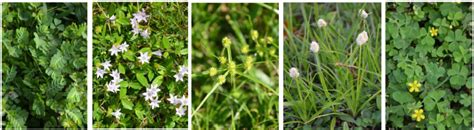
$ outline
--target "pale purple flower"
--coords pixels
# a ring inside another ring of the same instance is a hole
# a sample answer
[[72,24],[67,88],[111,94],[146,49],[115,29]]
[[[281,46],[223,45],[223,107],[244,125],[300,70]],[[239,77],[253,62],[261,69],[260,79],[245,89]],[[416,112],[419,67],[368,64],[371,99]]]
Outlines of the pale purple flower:
[[147,17],[148,19],[149,15],[148,16],[143,8],[142,11],[140,11],[136,13],[133,14],[135,20],[136,18],[137,22],[139,22],[143,21],[147,22]]
[[102,63],[101,62],[101,66],[103,66],[104,70],[109,70],[109,66],[110,68],[112,66],[109,60],[107,61],[106,61]]
[[119,111],[121,111],[121,109],[119,109],[114,112],[112,112],[112,114],[115,118],[120,119],[120,116],[123,114]]
[[119,51],[120,51],[119,46],[115,45],[113,45],[111,49],[109,51],[111,52],[111,56],[117,55]]
[[115,82],[109,82],[107,85],[107,91],[114,93],[118,92],[119,90],[119,85]]
[[174,75],[174,77],[176,80],[176,82],[181,81],[185,81],[183,79],[184,75],[180,73],[178,73]]
[[106,71],[102,69],[98,68],[97,69],[96,74],[97,78],[100,78],[98,77],[103,78],[104,74],[106,74]]
[[152,54],[158,56],[158,57],[162,57],[162,51],[161,50],[157,50],[157,51],[152,52]]
[[159,103],[161,103],[160,99],[159,101],[158,98],[153,98],[152,100],[151,98],[150,105],[152,108],[153,110],[155,107],[159,107]]
[[182,101],[178,98],[176,97],[178,96],[175,96],[171,94],[170,93],[170,97],[167,99],[171,104],[176,105],[180,103]]
[[180,108],[176,108],[176,114],[180,117],[184,116],[185,114],[186,116],[186,109],[182,106],[178,107]]
[[119,47],[119,50],[122,52],[126,52],[128,50],[129,44],[128,46],[127,42],[122,43]]
[[117,16],[113,15],[107,19],[107,21],[114,22],[115,22],[116,18],[116,17]]
[[182,106],[185,105],[183,106],[188,106],[188,97],[187,99],[184,95],[179,99],[181,103],[181,107]]
[[145,30],[141,32],[140,33],[141,36],[146,39],[149,38],[150,34],[148,31],[148,29]]

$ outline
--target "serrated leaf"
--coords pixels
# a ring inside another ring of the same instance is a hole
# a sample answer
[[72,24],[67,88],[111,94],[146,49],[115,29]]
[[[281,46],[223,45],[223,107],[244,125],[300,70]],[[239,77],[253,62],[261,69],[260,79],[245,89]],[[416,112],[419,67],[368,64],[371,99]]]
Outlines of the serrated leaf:
[[72,103],[80,102],[81,98],[81,94],[77,89],[76,87],[72,87],[69,91],[67,96],[67,100],[71,102]]

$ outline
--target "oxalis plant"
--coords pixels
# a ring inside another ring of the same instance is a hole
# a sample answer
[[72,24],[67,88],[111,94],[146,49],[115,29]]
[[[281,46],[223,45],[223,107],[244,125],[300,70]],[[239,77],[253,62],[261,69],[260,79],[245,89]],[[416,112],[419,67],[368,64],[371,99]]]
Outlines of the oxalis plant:
[[94,110],[93,114],[94,126],[99,128],[112,127],[135,127],[139,128],[150,127],[187,127],[187,111],[188,107],[187,84],[188,71],[187,62],[187,3],[94,3],[94,21],[93,40],[94,56],[93,60],[94,74]]
[[380,129],[380,96],[381,90],[380,86],[381,76],[380,55],[381,44],[380,33],[381,29],[380,4],[333,4],[312,4],[299,3],[295,4],[285,4],[284,51],[284,127],[291,129],[365,129]]
[[3,12],[2,37],[2,94],[2,128],[8,128],[22,129],[27,127],[32,128],[85,127],[87,118],[86,109],[87,104],[86,95],[86,64],[87,60],[86,55],[87,46],[86,3],[54,3],[49,4],[41,3],[2,3]]
[[387,108],[388,120],[387,127],[392,128],[413,129],[417,128],[424,129],[471,129],[471,125],[472,119],[471,115],[472,95],[471,91],[472,85],[472,64],[471,60],[472,46],[472,12],[473,6],[469,3],[387,3],[386,51],[387,59],[386,63],[387,83]]
[[193,16],[192,27],[193,55],[193,95],[192,124],[194,129],[240,129],[251,128],[266,129],[278,127],[278,54],[278,4],[262,4],[193,4],[192,8]]

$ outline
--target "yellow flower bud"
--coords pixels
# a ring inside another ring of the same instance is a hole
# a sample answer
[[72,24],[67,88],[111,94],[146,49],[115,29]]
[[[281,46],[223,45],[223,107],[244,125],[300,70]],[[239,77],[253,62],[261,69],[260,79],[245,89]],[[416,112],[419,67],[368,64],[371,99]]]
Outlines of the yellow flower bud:
[[258,36],[259,36],[258,31],[254,30],[251,31],[251,36],[252,40],[257,40]]
[[225,37],[222,39],[222,43],[224,47],[229,48],[231,44],[231,40],[227,37]]
[[218,70],[216,68],[212,67],[209,69],[209,74],[211,77],[216,75]]
[[218,59],[221,64],[226,64],[227,60],[224,56],[220,56]]

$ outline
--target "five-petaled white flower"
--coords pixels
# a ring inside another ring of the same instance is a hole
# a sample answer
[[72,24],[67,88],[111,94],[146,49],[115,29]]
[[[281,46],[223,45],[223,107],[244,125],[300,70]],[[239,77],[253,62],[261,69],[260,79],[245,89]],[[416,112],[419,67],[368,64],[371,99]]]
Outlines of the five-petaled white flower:
[[120,52],[119,46],[117,45],[113,45],[111,49],[108,50],[111,52],[111,56],[117,55],[118,53],[119,52]]
[[98,68],[97,67],[96,75],[98,79],[99,77],[102,78],[103,78],[103,77],[106,72],[105,70]]
[[182,106],[178,107],[180,108],[176,108],[176,114],[180,117],[184,116],[186,113],[186,109]]
[[290,67],[289,73],[290,77],[295,78],[299,77],[300,74],[299,73],[297,68],[293,67],[291,69]]
[[185,105],[183,106],[188,106],[188,97],[187,99],[184,95],[179,99],[181,103],[181,107],[182,106]]
[[121,109],[118,109],[114,112],[112,112],[112,115],[116,117],[114,118],[120,119],[120,116],[123,114],[119,111],[121,111]]
[[128,46],[127,42],[122,43],[119,47],[119,50],[122,52],[126,52],[128,50],[129,44]]
[[140,35],[144,38],[146,39],[149,38],[150,34],[148,31],[148,29],[143,30],[145,31],[140,32]]
[[188,74],[188,70],[187,66],[183,65],[179,66],[179,73],[184,74]]
[[150,103],[149,103],[153,110],[155,107],[159,107],[159,103],[161,103],[160,99],[159,101],[158,98],[154,98],[152,99],[151,99]]
[[106,62],[101,63],[101,65],[104,69],[105,70],[110,70],[108,69],[112,66],[110,62],[112,61],[107,60],[109,61],[104,61]]
[[148,19],[149,15],[148,16],[143,8],[142,11],[140,11],[136,13],[132,14],[137,21],[138,22],[144,21],[147,22],[147,17]]
[[176,105],[180,103],[182,101],[178,98],[176,97],[178,96],[175,96],[172,94],[169,95],[171,96],[167,99],[171,104]]
[[107,85],[107,91],[114,93],[118,92],[119,90],[119,85],[115,82],[109,82]]
[[367,18],[369,14],[365,11],[365,10],[361,9],[359,11],[360,16],[365,19],[366,18]]
[[142,64],[147,63],[149,63],[150,58],[151,58],[148,54],[148,52],[143,52],[145,53],[140,52],[140,57],[138,57],[138,58]]
[[176,82],[181,81],[185,81],[183,79],[184,75],[182,73],[178,73],[174,75],[174,77],[176,80]]
[[114,80],[116,79],[120,79],[120,74],[117,69],[116,69],[112,71],[110,75],[111,76],[112,76]]
[[161,50],[157,50],[157,51],[152,52],[152,54],[158,56],[158,57],[162,57],[162,51]]
[[135,35],[140,33],[141,30],[137,27],[133,27],[132,29],[132,33]]
[[357,40],[356,38],[356,42],[358,45],[362,45],[365,44],[368,40],[368,35],[366,31],[364,31],[359,34],[358,35]]
[[319,52],[320,49],[319,45],[316,41],[312,41],[310,45],[310,51],[314,52],[315,53]]
[[[155,93],[157,93],[161,91],[162,90],[158,88],[158,85],[154,84],[152,84],[149,89],[149,91],[151,91]],[[148,87],[147,90],[148,92]]]
[[156,96],[157,96],[157,93],[153,92],[154,91],[149,91],[149,89],[147,89],[147,91],[141,94],[146,97],[145,98],[146,101],[151,100]]
[[317,21],[318,27],[320,27],[321,28],[327,26],[327,24],[325,20],[324,19],[320,19]]

